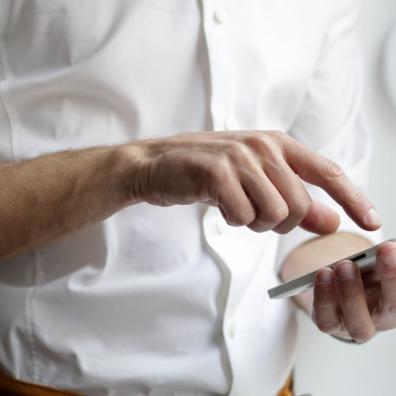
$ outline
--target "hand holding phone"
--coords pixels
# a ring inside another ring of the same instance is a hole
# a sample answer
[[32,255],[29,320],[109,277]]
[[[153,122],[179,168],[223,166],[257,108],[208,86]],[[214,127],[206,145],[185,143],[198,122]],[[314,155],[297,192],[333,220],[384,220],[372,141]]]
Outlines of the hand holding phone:
[[[317,270],[277,286],[268,290],[269,295],[271,299],[278,298],[291,297],[299,294],[313,287],[315,277],[319,269]],[[362,273],[368,271],[374,267],[376,260],[376,256],[378,245],[375,246],[345,258],[344,260],[350,260],[356,263]],[[333,268],[336,264],[343,260],[339,260],[324,267]],[[395,241],[395,239],[391,239],[388,241]]]

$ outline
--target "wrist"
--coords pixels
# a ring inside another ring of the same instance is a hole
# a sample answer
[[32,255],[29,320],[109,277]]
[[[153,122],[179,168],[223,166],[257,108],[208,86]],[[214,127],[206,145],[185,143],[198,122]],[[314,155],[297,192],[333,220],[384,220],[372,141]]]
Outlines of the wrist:
[[145,191],[145,183],[147,178],[149,159],[148,147],[145,141],[141,141],[116,147],[113,154],[115,159],[114,173],[118,181],[118,188],[125,206],[142,202],[144,201]]

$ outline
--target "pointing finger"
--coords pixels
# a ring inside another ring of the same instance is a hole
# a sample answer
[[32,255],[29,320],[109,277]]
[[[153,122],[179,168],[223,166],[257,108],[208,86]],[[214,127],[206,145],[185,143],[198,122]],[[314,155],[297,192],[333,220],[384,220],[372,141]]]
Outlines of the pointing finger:
[[310,183],[318,186],[322,188],[336,201],[341,205],[349,216],[360,226],[365,229],[370,230],[378,229],[381,225],[381,221],[379,216],[368,199],[356,188],[343,171],[337,164],[316,153],[290,137],[286,144],[286,152],[287,160],[292,168],[301,178]]

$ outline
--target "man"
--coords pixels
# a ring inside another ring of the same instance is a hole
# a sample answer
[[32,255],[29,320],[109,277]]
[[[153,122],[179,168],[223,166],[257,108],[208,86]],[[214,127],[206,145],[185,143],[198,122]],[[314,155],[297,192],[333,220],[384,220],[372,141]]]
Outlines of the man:
[[[294,305],[288,300],[269,301],[266,290],[279,282],[279,274],[286,280],[372,245],[381,222],[373,207],[356,186],[364,189],[369,143],[360,112],[361,77],[355,27],[357,10],[355,0],[249,1],[142,0],[128,1],[2,0],[1,6],[0,209],[0,302],[0,362],[8,382],[14,379],[87,395],[277,395],[293,368],[295,338]],[[344,340],[367,341],[377,331],[396,327],[395,243],[386,243],[379,250],[376,270],[364,284],[352,262],[341,262],[333,272],[322,270],[317,278],[314,292],[297,300],[308,312],[312,311],[319,329]]]

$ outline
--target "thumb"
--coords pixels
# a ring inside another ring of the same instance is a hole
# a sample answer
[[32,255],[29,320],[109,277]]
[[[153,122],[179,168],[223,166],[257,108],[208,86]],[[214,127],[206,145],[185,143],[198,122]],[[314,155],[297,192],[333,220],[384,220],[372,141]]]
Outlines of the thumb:
[[317,201],[313,201],[312,205],[310,210],[306,216],[300,224],[300,228],[301,227],[307,231],[319,234],[329,234],[335,232],[338,228],[340,224],[340,219],[338,214],[332,209]]

